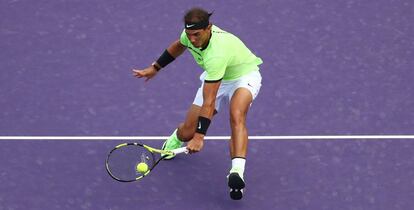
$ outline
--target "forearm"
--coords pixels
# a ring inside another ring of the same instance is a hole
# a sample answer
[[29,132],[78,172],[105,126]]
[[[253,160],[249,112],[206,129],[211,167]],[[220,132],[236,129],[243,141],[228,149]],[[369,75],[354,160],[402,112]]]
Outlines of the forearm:
[[185,50],[187,48],[181,44],[179,40],[177,40],[171,44],[167,49],[168,52],[175,58],[179,57]]
[[202,148],[204,137],[206,134],[215,110],[215,105],[217,93],[221,82],[214,82],[213,83],[209,82],[204,83],[203,88],[203,102],[198,119],[196,130],[194,136],[190,142],[187,146],[190,152],[197,152]]
[[204,83],[203,88],[203,103],[200,111],[196,133],[204,135],[206,134],[212,118],[214,114],[215,110],[216,95],[220,86],[220,82],[216,82],[212,83],[206,82],[208,83]]
[[163,68],[173,61],[184,52],[186,48],[185,46],[181,44],[179,40],[177,40],[171,44],[162,54],[157,60],[157,61],[152,64],[157,70],[158,71],[162,68]]
[[215,101],[210,102],[204,103],[203,104],[200,111],[200,116],[210,119],[212,119],[214,113],[215,107]]
[[201,108],[198,120],[196,131],[194,135],[194,138],[202,141],[203,140],[212,119],[214,111],[214,104],[208,104],[204,103]]

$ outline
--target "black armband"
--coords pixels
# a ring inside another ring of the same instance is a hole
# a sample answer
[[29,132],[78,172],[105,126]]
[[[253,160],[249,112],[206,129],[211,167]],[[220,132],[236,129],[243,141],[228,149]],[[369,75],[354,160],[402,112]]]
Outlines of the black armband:
[[211,120],[205,117],[201,116],[198,117],[198,122],[196,130],[196,133],[200,133],[201,134],[206,135],[208,128],[211,122]]
[[165,50],[161,56],[160,56],[156,62],[162,67],[165,67],[166,66],[170,63],[176,59],[167,51],[169,50]]

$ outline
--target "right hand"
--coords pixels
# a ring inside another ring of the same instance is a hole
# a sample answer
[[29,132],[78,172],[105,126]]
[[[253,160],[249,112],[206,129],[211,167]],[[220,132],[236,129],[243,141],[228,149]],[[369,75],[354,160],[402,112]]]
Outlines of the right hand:
[[151,65],[151,66],[148,67],[142,70],[137,69],[133,69],[133,75],[138,78],[146,77],[145,81],[146,82],[154,77],[158,72],[155,68],[155,67]]
[[187,147],[188,150],[190,154],[198,152],[203,148],[204,135],[203,134],[195,133],[192,139],[188,142]]

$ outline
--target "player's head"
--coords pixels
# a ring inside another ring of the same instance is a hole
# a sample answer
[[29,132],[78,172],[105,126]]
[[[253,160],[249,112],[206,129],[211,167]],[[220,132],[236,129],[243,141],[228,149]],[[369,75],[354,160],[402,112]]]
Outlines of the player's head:
[[186,13],[184,17],[184,21],[185,31],[189,39],[194,46],[199,48],[204,47],[204,45],[208,43],[210,36],[211,28],[212,24],[210,23],[209,19],[212,14],[200,8],[193,8],[186,12]]

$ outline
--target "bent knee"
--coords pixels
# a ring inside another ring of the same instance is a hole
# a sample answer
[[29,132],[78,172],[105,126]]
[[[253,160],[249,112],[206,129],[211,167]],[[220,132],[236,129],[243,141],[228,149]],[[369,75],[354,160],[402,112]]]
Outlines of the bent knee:
[[177,133],[178,138],[182,141],[186,142],[191,140],[193,137],[195,133],[195,127],[186,126],[184,123],[181,123]]

